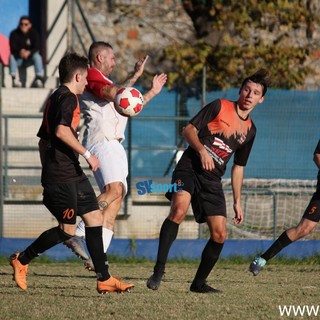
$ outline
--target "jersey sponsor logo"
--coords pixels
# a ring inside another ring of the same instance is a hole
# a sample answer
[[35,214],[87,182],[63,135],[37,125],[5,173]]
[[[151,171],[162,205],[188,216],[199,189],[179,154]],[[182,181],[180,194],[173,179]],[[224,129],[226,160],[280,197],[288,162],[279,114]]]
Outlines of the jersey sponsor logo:
[[209,147],[205,145],[205,147],[209,154],[218,164],[223,165],[224,163],[224,159],[228,158],[232,152],[233,152],[231,148],[220,139],[216,137],[215,136],[213,143],[212,142],[212,146]]
[[220,139],[216,137],[215,136],[214,141],[212,145],[214,145],[218,147],[220,149],[224,150],[228,153],[232,153],[232,149],[227,145]]
[[220,119],[220,121],[229,127],[230,127],[230,124],[226,121],[224,119]]
[[[208,146],[204,145],[205,149],[207,150],[209,154],[218,164],[223,165],[224,161],[223,162],[223,158],[219,157],[216,153],[217,150],[220,151],[217,149],[213,147],[209,148]],[[229,154],[225,152],[220,150],[223,154],[225,156],[226,156]]]

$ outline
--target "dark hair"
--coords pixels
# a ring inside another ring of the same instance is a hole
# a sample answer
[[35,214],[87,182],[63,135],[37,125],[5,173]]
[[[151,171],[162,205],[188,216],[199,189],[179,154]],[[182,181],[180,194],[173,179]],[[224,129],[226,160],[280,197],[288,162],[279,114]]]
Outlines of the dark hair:
[[245,85],[248,81],[250,81],[261,85],[263,88],[262,96],[264,96],[267,91],[268,87],[272,86],[271,85],[271,78],[270,78],[267,70],[265,69],[260,69],[252,75],[244,79],[240,88],[240,92]]
[[31,22],[30,17],[26,15],[22,16],[21,16],[19,20],[19,26],[20,24],[23,20],[29,20],[27,21]]
[[88,56],[89,60],[92,61],[93,61],[95,56],[96,56],[97,52],[97,50],[104,49],[108,48],[113,49],[110,43],[102,41],[97,41],[92,43],[89,49]]
[[88,66],[88,60],[85,56],[81,56],[76,53],[70,52],[72,53],[68,53],[60,60],[59,67],[59,76],[60,82],[61,84],[66,83],[71,81],[75,73],[79,70],[83,70],[83,71],[87,70]]

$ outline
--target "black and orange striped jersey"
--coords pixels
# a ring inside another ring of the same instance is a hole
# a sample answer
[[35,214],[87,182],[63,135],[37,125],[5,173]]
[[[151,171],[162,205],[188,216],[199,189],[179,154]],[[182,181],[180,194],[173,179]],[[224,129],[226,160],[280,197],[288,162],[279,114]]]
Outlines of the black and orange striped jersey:
[[77,153],[56,136],[55,132],[58,125],[64,125],[69,127],[76,138],[78,138],[77,130],[80,122],[80,109],[78,99],[78,97],[70,91],[67,87],[62,85],[49,97],[43,115],[43,120],[37,135],[40,138],[47,141],[46,147],[39,148],[43,166],[41,179],[42,183],[53,183],[75,181],[80,180],[85,176],[80,166],[79,159],[79,154]]
[[[215,168],[213,172],[205,172],[214,179],[221,179],[226,169],[226,165],[234,153],[234,163],[241,166],[245,166],[247,162],[254,140],[256,132],[256,128],[249,116],[245,119],[241,118],[237,111],[237,107],[235,102],[222,99],[218,99],[208,104],[195,116],[189,122],[198,129],[198,135],[200,142],[204,145],[208,152],[214,160]],[[177,164],[177,168],[191,167],[197,171],[202,171],[200,160],[198,154],[189,146]]]

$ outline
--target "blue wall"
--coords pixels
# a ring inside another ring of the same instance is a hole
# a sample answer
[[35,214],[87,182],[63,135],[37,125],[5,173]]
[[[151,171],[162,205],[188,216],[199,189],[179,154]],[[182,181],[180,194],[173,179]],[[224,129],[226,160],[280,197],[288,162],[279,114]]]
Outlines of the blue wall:
[[9,37],[11,31],[17,27],[19,20],[19,18],[23,15],[28,15],[29,13],[29,0],[1,0],[0,11],[1,22],[0,25],[0,33],[4,34],[7,37]]
[[[239,256],[251,258],[258,254],[263,252],[272,244],[273,240],[227,240],[220,257],[227,258],[235,256]],[[199,259],[207,240],[189,240],[177,239],[173,244],[169,256],[170,259],[184,258],[189,259]],[[305,258],[320,254],[320,240],[301,240],[291,244],[280,253],[281,256],[291,258]],[[135,256],[139,258],[145,258],[155,260],[158,246],[158,239],[135,239]],[[34,239],[22,239],[0,238],[0,255],[5,257],[15,252],[19,252],[26,248]],[[123,257],[131,257],[130,244],[130,240],[124,239],[113,239],[109,248],[108,254]],[[52,259],[63,261],[75,257],[71,251],[61,244],[59,244],[46,252],[45,255]]]
[[[317,169],[312,159],[314,150],[320,137],[319,123],[320,117],[320,92],[310,91],[268,90],[264,102],[256,107],[250,115],[257,128],[257,136],[245,172],[245,178],[286,179],[316,179]],[[140,116],[175,116],[175,94],[164,92],[152,100],[137,118],[133,118],[133,146],[173,146],[171,151],[165,151],[149,149],[134,151],[132,162],[132,177],[161,177],[174,153],[176,140],[174,122],[154,121],[138,121]],[[236,101],[238,97],[238,89],[223,90],[207,94],[207,103],[220,97]],[[187,102],[190,118],[200,110],[202,101],[191,99]],[[230,161],[225,177],[230,177],[231,162]]]

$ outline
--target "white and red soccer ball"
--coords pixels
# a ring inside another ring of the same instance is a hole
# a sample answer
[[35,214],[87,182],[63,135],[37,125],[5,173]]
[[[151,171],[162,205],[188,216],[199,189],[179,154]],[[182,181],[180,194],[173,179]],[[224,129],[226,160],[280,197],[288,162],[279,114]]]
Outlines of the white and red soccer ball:
[[120,89],[119,89],[115,97],[115,108],[117,112],[124,116],[129,117],[133,117],[137,115],[142,111],[143,107],[143,97],[140,91],[135,88],[131,87],[124,87]]

